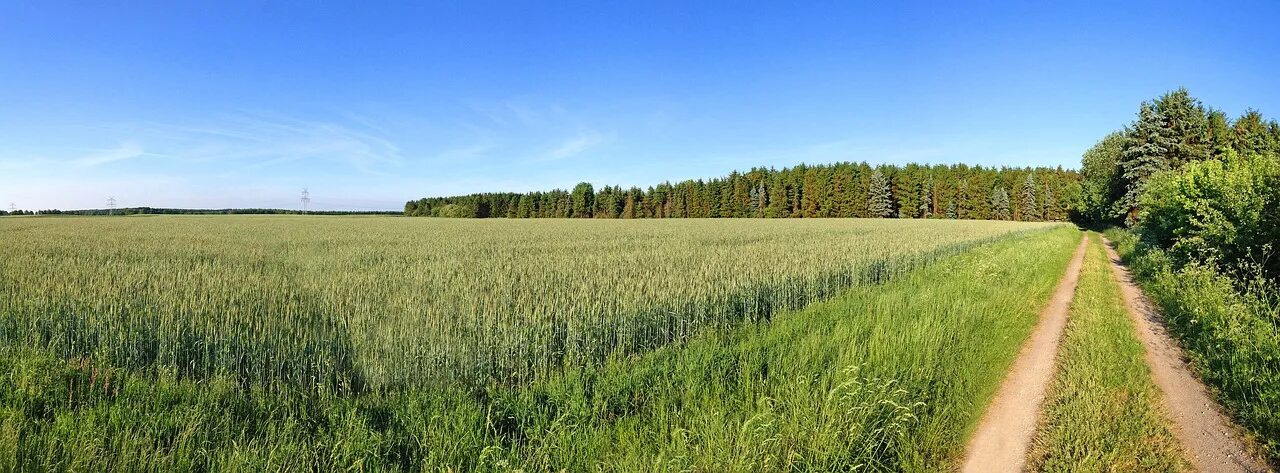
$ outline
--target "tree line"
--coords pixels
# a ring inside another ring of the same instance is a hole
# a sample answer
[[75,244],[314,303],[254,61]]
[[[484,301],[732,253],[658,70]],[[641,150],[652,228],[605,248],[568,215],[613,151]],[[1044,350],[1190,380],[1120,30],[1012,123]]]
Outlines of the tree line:
[[481,193],[462,196],[422,198],[405,203],[404,215],[413,216],[481,218],[812,218],[831,217],[992,219],[1028,221],[1056,221],[1068,219],[1081,191],[1078,172],[1060,168],[999,167],[909,164],[904,166],[844,162],[826,165],[798,165],[779,169],[758,167],[744,173],[735,171],[722,178],[663,183],[643,189],[636,187],[605,186],[597,189],[591,183],[580,183],[572,189],[522,193]]
[[1177,267],[1193,264],[1211,267],[1244,282],[1257,275],[1280,281],[1280,140],[1280,124],[1251,109],[1232,120],[1220,111],[1204,105],[1185,89],[1178,89],[1141,104],[1135,121],[1105,137],[1085,153],[1082,160],[1082,187],[1079,215],[1089,223],[1130,226],[1144,243],[1167,253]]
[[114,209],[92,209],[70,210],[49,209],[32,211],[26,210],[0,211],[0,216],[9,215],[103,215],[251,215],[304,214],[311,215],[401,215],[400,211],[336,211],[330,210],[302,212],[301,210],[266,208],[192,209],[140,207],[130,207]]
[[1148,182],[1163,171],[1177,171],[1189,164],[1208,160],[1225,161],[1231,156],[1247,157],[1280,155],[1280,127],[1275,120],[1267,120],[1257,110],[1249,110],[1232,121],[1222,111],[1207,107],[1183,88],[1165,94],[1153,100],[1142,103],[1135,120],[1125,127],[1106,136],[1084,154],[1082,161],[1082,190],[1079,213],[1084,220],[1095,223],[1136,225],[1141,211],[1140,198]]

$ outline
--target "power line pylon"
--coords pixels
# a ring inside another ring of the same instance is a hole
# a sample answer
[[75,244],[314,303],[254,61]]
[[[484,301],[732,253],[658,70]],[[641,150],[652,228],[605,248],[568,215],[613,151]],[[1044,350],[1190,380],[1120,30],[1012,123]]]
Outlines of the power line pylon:
[[311,200],[309,196],[309,192],[307,188],[304,188],[302,192],[301,197],[302,210],[303,214],[306,214]]
[[107,200],[108,214],[113,216],[116,206],[116,200],[114,196],[110,196]]

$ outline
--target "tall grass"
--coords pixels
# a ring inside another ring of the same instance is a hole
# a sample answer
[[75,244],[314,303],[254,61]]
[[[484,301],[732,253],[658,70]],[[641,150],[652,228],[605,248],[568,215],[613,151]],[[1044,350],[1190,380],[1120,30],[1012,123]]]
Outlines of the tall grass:
[[1091,242],[1075,294],[1057,361],[1057,371],[1045,404],[1043,419],[1031,453],[1035,471],[1089,472],[1120,471],[1187,471],[1189,467],[1173,434],[1167,413],[1160,407],[1158,390],[1151,379],[1151,373],[1144,360],[1144,347],[1138,340],[1105,253],[1095,235]]

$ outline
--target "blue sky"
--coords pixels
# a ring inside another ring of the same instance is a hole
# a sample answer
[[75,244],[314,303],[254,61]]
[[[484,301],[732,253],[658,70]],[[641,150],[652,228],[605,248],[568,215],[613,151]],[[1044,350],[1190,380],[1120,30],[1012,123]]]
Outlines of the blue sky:
[[1252,106],[1273,117],[1280,114],[1280,2],[1097,4],[1066,2],[926,2],[889,5],[855,2],[353,2],[344,6],[334,2],[0,2],[0,205],[24,208],[101,208],[112,195],[124,206],[203,207],[297,207],[300,189],[309,187],[316,208],[399,209],[408,198],[487,191],[523,191],[571,186],[577,182],[647,186],[665,180],[715,177],[735,169],[840,161],[1076,166],[1081,152],[1106,133],[1132,120],[1140,102],[1180,86],[1233,116]]

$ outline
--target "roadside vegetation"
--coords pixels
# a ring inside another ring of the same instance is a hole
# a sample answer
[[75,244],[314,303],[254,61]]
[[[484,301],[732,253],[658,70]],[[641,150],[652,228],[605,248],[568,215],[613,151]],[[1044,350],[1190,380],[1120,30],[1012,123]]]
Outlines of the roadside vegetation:
[[1211,388],[1219,400],[1260,445],[1273,464],[1280,464],[1280,371],[1280,125],[1252,109],[1233,121],[1190,96],[1184,89],[1143,104],[1137,118],[1130,126],[1105,138],[1085,154],[1081,174],[1083,178],[1079,217],[1101,226],[1126,226],[1106,231],[1145,291],[1161,309],[1171,330],[1185,347],[1194,370]]
[[1115,229],[1106,232],[1139,281],[1144,291],[1161,310],[1170,331],[1180,339],[1196,374],[1208,384],[1219,400],[1262,448],[1273,464],[1280,460],[1280,394],[1280,308],[1273,283],[1258,281],[1240,287],[1241,283],[1208,266],[1196,264],[1177,268],[1162,250],[1141,243],[1133,233]]
[[1030,464],[1035,471],[1055,472],[1116,471],[1185,471],[1189,469],[1160,402],[1158,390],[1151,380],[1151,373],[1144,359],[1144,348],[1138,339],[1103,249],[1096,236],[1091,235],[1091,241],[1073,301],[1057,362],[1057,372],[1046,400],[1040,429],[1032,448]]

